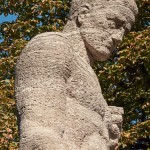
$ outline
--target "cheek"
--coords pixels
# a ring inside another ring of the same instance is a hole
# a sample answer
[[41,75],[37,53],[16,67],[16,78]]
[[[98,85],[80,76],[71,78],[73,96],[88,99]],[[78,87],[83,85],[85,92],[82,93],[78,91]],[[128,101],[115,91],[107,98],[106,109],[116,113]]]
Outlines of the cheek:
[[114,35],[117,37],[117,36],[118,35],[114,34],[114,30],[100,31],[96,29],[92,28],[94,29],[85,29],[81,30],[81,34],[85,42],[92,46],[93,48],[98,49],[102,47],[106,47],[108,48],[113,47],[113,44],[111,36]]
[[108,59],[111,53],[110,52],[109,48],[108,43],[104,43],[108,40],[105,39],[108,39],[109,35],[107,33],[99,34],[101,33],[97,34],[99,33],[93,33],[81,32],[82,37],[84,41],[86,47],[90,52],[95,59],[96,60],[100,61],[104,61]]
[[87,44],[92,47],[93,47],[94,50],[96,47],[100,47],[101,45],[101,37],[100,39],[99,34],[95,33],[82,33],[82,36],[84,40],[86,43]]
[[[78,20],[81,24],[82,23],[81,29],[82,28],[97,28],[99,30],[104,30],[109,28],[110,26],[110,22],[106,19],[107,18],[103,16],[105,15],[94,16],[96,15],[89,14],[86,14],[78,16]],[[113,26],[112,23],[111,26]]]
[[101,28],[105,29],[109,28],[109,23],[107,19],[106,18],[106,17],[99,15],[101,16],[94,17],[96,16],[92,16],[90,22],[91,20],[91,22],[95,28]]
[[96,30],[92,29],[91,30],[89,29],[83,29],[85,30],[81,30],[81,34],[84,40],[89,43],[89,44],[94,46],[95,47],[99,47],[104,44],[102,44],[102,43],[107,40],[110,36],[110,34],[106,32],[99,32],[99,30],[95,29]]

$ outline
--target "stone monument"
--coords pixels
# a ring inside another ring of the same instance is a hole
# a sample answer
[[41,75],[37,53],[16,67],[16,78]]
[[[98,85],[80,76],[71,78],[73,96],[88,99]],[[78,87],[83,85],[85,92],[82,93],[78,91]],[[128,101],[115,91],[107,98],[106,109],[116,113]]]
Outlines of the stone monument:
[[102,94],[100,86],[97,77],[92,68],[93,63],[98,60],[103,61],[107,60],[115,48],[121,41],[125,32],[129,31],[135,19],[135,15],[137,14],[137,8],[134,0],[72,0],[72,4],[70,13],[70,17],[62,33],[47,32],[38,35],[30,41],[22,52],[17,62],[16,68],[15,91],[19,116],[20,150],[112,150],[116,149],[121,129],[123,109],[113,106],[108,106]]

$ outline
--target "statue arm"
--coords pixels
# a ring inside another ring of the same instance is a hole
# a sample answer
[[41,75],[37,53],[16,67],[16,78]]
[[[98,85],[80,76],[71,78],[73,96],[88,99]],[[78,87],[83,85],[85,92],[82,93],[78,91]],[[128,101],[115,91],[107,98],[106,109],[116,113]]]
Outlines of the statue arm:
[[65,96],[66,79],[69,75],[70,72],[68,66],[69,66],[70,56],[67,54],[71,54],[69,47],[67,44],[67,40],[62,34],[58,33],[45,33],[40,35],[39,35],[32,39],[23,51],[16,65],[16,78],[15,89],[16,93],[17,107],[19,112],[20,124],[20,149],[33,149],[36,147],[44,149],[47,149],[48,145],[53,145],[52,142],[57,143],[57,139],[61,145],[59,147],[63,149],[63,145],[61,142],[61,135],[64,130],[65,124],[66,94]]

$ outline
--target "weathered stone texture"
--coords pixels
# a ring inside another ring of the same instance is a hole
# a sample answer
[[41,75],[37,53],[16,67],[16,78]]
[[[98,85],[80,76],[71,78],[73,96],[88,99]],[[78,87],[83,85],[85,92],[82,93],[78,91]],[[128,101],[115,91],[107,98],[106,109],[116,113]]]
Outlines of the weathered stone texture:
[[70,15],[70,19],[66,25],[62,33],[49,33],[49,32],[38,35],[31,40],[21,54],[16,66],[16,73],[15,86],[17,105],[19,114],[20,144],[20,150],[112,150],[116,148],[120,135],[122,120],[123,109],[113,106],[109,107],[103,97],[98,80],[92,68],[93,63],[97,60],[103,61],[109,58],[114,48],[120,43],[125,32],[129,31],[134,21],[137,8],[133,0],[72,0],[72,5]]

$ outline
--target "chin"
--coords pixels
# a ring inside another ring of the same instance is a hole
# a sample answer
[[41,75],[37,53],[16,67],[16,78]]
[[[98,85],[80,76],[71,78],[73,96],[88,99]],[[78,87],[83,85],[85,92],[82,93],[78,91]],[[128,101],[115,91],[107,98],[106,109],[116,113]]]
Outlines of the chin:
[[106,50],[100,49],[98,50],[96,50],[95,60],[98,61],[105,61],[109,59],[111,55],[110,50],[109,52],[107,48],[107,50],[105,49]]
[[92,56],[94,59],[94,60],[99,61],[104,61],[108,60],[111,55],[111,54],[110,50],[106,47],[101,47],[103,46],[97,47],[99,48],[90,45],[86,45],[88,51]]

